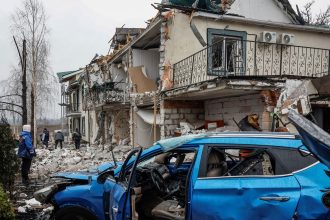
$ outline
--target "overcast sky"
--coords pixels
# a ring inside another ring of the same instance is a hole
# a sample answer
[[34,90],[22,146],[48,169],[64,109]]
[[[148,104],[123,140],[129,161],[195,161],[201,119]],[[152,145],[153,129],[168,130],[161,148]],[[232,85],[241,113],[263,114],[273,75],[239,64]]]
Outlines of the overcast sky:
[[[120,27],[124,24],[128,27],[146,27],[145,21],[156,15],[157,11],[149,4],[156,2],[160,2],[160,0],[129,0],[127,1],[119,0],[43,0],[48,16],[48,25],[50,32],[51,53],[50,58],[51,68],[54,73],[62,71],[73,70],[82,67],[90,61],[96,53],[101,54],[106,54],[109,46],[107,43],[114,33],[115,27]],[[10,31],[11,15],[17,7],[21,6],[21,0],[0,0],[2,7],[0,7],[0,80],[6,79],[9,75],[11,67],[16,64],[17,57],[15,48]],[[317,0],[315,4],[315,10],[318,11],[330,4],[330,0]],[[302,5],[309,0],[289,0],[294,4]]]

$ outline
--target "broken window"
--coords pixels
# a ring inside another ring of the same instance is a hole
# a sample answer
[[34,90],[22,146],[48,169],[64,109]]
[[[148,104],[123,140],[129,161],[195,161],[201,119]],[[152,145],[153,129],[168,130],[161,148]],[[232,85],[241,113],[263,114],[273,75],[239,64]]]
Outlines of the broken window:
[[219,147],[209,147],[205,158],[201,162],[201,167],[199,177],[210,177],[208,178],[227,176],[263,176],[284,175],[301,170],[313,164],[318,161],[311,155],[302,155],[297,149],[283,148],[263,148],[259,147],[255,148],[242,148],[230,149]]
[[208,65],[209,69],[208,74],[211,75],[219,75],[242,74],[245,69],[245,48],[246,32],[241,32],[222,30],[209,29],[208,34],[209,43],[208,41],[209,48],[208,51]]

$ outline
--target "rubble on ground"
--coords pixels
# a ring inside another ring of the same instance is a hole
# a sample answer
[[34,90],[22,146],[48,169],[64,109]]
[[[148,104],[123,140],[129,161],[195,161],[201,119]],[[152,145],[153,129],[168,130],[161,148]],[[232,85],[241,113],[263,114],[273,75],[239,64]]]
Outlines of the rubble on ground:
[[[56,149],[51,148],[47,149],[36,149],[37,155],[32,164],[30,177],[33,177],[39,180],[43,180],[48,179],[50,175],[57,172],[76,171],[86,171],[103,163],[112,161],[111,147],[108,145],[101,145],[97,146],[93,145],[91,146],[87,145],[84,147],[82,146],[78,151],[72,146],[68,146],[61,149],[58,148]],[[126,154],[131,150],[131,146],[118,146],[113,149],[117,161],[121,161],[125,159]]]
[[[51,205],[42,204],[33,197],[33,193],[47,184],[51,175],[58,172],[75,171],[87,171],[92,169],[100,164],[113,161],[110,145],[82,145],[80,149],[76,150],[74,145],[66,145],[63,149],[51,147],[47,149],[43,148],[36,148],[37,155],[32,162],[31,172],[29,176],[31,181],[29,188],[24,186],[19,181],[16,183],[15,200],[15,208],[17,216],[17,219],[33,219],[44,220],[49,219],[53,209]],[[113,149],[116,161],[124,161],[132,147],[127,145],[127,141],[121,141],[120,144]]]

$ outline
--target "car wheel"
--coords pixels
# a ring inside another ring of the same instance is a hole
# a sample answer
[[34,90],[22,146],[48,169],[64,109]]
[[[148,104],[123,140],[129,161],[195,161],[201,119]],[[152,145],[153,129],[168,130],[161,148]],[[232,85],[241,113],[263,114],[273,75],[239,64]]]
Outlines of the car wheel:
[[55,213],[55,220],[97,220],[97,217],[87,210],[83,208],[79,207],[66,207],[59,210]]

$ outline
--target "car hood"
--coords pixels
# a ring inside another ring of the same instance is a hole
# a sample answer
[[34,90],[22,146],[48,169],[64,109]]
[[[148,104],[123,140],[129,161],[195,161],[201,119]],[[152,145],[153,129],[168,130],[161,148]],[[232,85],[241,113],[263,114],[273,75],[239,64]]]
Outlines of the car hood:
[[[108,169],[110,169],[115,168],[115,164],[113,162],[109,162],[100,165],[96,167],[91,168],[87,171],[82,171],[64,172],[60,172],[53,175],[52,178],[59,178],[72,179],[83,180],[87,180],[92,177],[92,178],[97,176],[102,172]],[[117,164],[118,165],[119,165],[118,161]]]
[[308,149],[318,160],[324,164],[330,169],[330,135],[322,129],[301,115],[292,110],[291,109],[288,116],[290,121],[294,124],[301,136],[304,144]]

